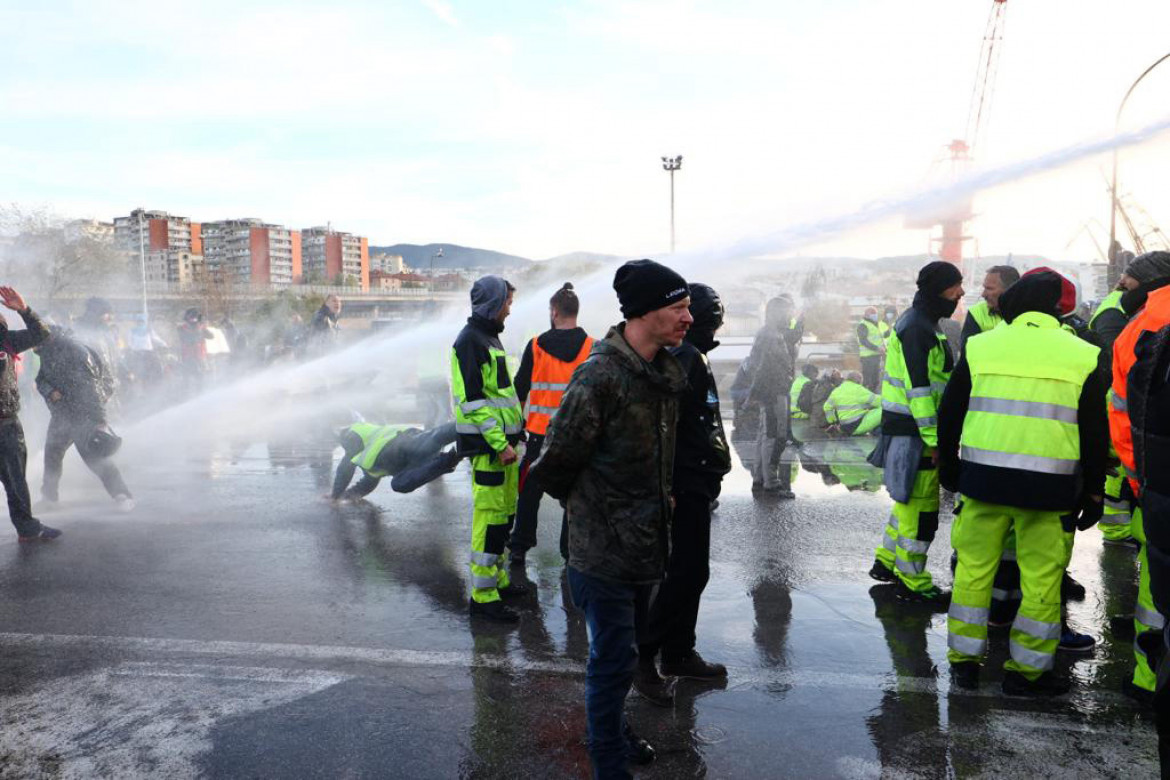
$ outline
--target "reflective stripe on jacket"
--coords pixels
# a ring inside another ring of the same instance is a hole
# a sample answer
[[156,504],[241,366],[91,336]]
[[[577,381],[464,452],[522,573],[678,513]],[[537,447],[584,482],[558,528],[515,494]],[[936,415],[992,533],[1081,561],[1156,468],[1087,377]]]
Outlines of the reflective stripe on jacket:
[[[882,345],[884,340],[881,329],[879,324],[864,318],[860,321],[860,325],[864,328],[867,338],[871,344],[878,346]],[[878,355],[882,353],[867,346],[864,342],[859,339],[859,353],[860,357],[870,357]]]
[[534,338],[531,342],[532,356],[532,374],[531,385],[527,402],[527,416],[526,427],[528,431],[535,434],[544,435],[551,419],[559,407],[564,393],[575,369],[588,358],[593,346],[593,338],[586,337],[579,352],[572,361],[566,362],[558,359],[540,347],[538,339]]
[[[468,361],[476,365],[461,364],[458,346],[451,351],[451,383],[457,433],[461,435],[460,451],[502,451],[523,433],[523,413],[514,388],[508,366],[508,356],[496,338],[482,340],[477,348],[476,357]],[[472,379],[477,387],[474,398],[469,398],[467,388]],[[466,377],[465,372],[479,372]]]
[[380,478],[386,476],[388,472],[378,469],[376,465],[378,457],[387,445],[396,438],[404,431],[413,427],[409,425],[388,425],[380,426],[369,423],[357,423],[348,429],[362,439],[363,450],[352,458],[351,462],[371,476]]
[[1078,411],[1084,381],[1095,371],[1099,349],[1063,330],[1055,317],[1037,312],[1025,312],[1010,323],[969,339],[966,356],[971,375],[971,397],[961,434],[960,459],[966,463],[1069,477],[1070,494],[1075,493],[1081,459]]
[[881,407],[881,400],[879,396],[861,385],[851,381],[846,380],[833,390],[823,405],[827,423],[845,425],[862,417],[871,410]]
[[1135,350],[1140,337],[1145,331],[1157,332],[1170,322],[1170,285],[1156,289],[1149,293],[1145,306],[1136,313],[1113,344],[1112,387],[1108,397],[1108,410],[1111,439],[1115,450],[1136,494],[1139,490],[1134,453],[1132,431],[1128,411],[1128,377],[1136,358]]
[[[946,336],[934,325],[933,336],[926,357],[926,381],[917,385],[913,383],[898,328],[891,334],[887,343],[886,366],[881,393],[883,413],[891,415],[901,415],[913,420],[918,434],[928,447],[937,447],[937,413],[938,405],[953,367],[953,362]],[[902,317],[922,316],[912,309]],[[888,426],[883,415],[883,431]]]

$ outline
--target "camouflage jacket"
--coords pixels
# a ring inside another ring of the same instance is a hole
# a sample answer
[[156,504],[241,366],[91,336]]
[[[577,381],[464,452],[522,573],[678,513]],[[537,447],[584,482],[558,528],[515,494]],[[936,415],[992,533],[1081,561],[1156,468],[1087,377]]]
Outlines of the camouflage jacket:
[[687,382],[679,361],[663,349],[647,364],[624,339],[624,323],[610,329],[605,339],[596,343],[588,360],[576,369],[558,411],[551,421],[540,457],[532,466],[528,477],[537,479],[542,489],[565,504],[568,522],[569,564],[583,573],[623,583],[648,583],[662,579],[669,551],[670,497],[679,397]]

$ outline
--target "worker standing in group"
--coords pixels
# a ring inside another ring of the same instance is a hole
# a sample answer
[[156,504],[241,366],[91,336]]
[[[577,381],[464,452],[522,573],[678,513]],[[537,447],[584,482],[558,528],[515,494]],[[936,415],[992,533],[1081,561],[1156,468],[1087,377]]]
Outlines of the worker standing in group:
[[923,266],[917,277],[917,291],[912,306],[899,319],[887,344],[887,359],[882,391],[882,436],[870,462],[884,468],[884,484],[895,502],[869,575],[879,581],[897,581],[899,598],[943,608],[949,595],[935,585],[926,567],[927,553],[938,529],[939,481],[937,466],[937,407],[955,362],[939,324],[940,320],[952,316],[963,294],[961,271],[949,262],[935,261]]
[[862,385],[862,376],[857,372],[849,372],[832,391],[823,406],[827,423],[846,436],[861,436],[869,434],[880,427],[882,414],[881,397]]
[[516,510],[519,454],[517,450],[523,431],[523,415],[507,364],[507,355],[498,337],[510,312],[515,287],[499,276],[487,275],[474,282],[471,292],[472,313],[453,345],[451,356],[451,386],[454,399],[459,453],[471,456],[473,507],[471,551],[471,615],[501,622],[518,622],[519,614],[501,603],[501,596],[518,595],[525,590],[521,584],[512,584],[502,560]]
[[569,526],[568,581],[574,604],[584,612],[589,631],[590,650],[586,678],[586,709],[593,778],[628,778],[627,761],[653,761],[654,750],[632,733],[623,709],[638,663],[637,644],[645,638],[648,611],[655,586],[664,576],[669,555],[673,466],[680,395],[688,384],[683,369],[667,348],[680,346],[692,321],[687,282],[674,271],[649,259],[625,263],[616,273],[613,283],[625,322],[614,326],[577,371],[548,430],[542,454],[530,472],[550,495],[565,503]]
[[[1159,615],[1170,615],[1170,325],[1164,325],[1155,333],[1146,330],[1135,346],[1136,359],[1126,376],[1127,409],[1130,422],[1135,464],[1140,491],[1146,536],[1145,551],[1151,600]],[[1152,699],[1158,736],[1162,777],[1170,776],[1170,662],[1170,637],[1151,632],[1139,638],[1146,651],[1161,657],[1156,669],[1156,687]]]
[[[1132,683],[1133,692],[1140,698],[1146,698],[1154,691],[1156,679],[1143,646],[1142,633],[1161,632],[1165,625],[1165,617],[1155,605],[1151,592],[1142,502],[1128,407],[1128,384],[1130,371],[1137,359],[1137,351],[1144,334],[1158,331],[1170,322],[1170,273],[1164,273],[1170,266],[1170,252],[1150,252],[1135,258],[1126,269],[1126,274],[1133,277],[1132,268],[1143,278],[1138,285],[1126,291],[1119,300],[1119,305],[1130,321],[1112,344],[1112,385],[1108,404],[1109,424],[1112,443],[1137,502],[1132,521],[1132,533],[1140,545],[1138,555],[1140,571],[1138,597],[1134,615],[1135,639],[1134,643],[1135,667]],[[1159,273],[1145,274],[1148,268],[1157,268]]]
[[[1101,346],[1103,367],[1106,384],[1112,385],[1113,350],[1114,342],[1125,328],[1136,309],[1127,310],[1122,304],[1123,297],[1132,306],[1136,297],[1142,296],[1141,290],[1155,289],[1170,277],[1170,252],[1149,252],[1133,259],[1126,266],[1115,289],[1101,302],[1088,325]],[[1111,461],[1105,488],[1105,513],[1100,526],[1106,544],[1137,548],[1139,543],[1133,528],[1134,516],[1139,512],[1131,486],[1127,482],[1115,449],[1111,449]]]
[[962,328],[960,348],[965,348],[967,341],[971,336],[991,330],[1003,321],[998,304],[1001,295],[1020,279],[1020,275],[1017,269],[1008,265],[996,265],[986,271],[982,287],[982,300],[969,309]]
[[782,295],[770,300],[766,305],[764,326],[756,335],[748,360],[751,372],[751,383],[747,402],[757,407],[760,416],[753,473],[753,491],[759,491],[781,498],[794,498],[790,483],[791,477],[788,465],[783,462],[783,454],[789,438],[789,399],[787,392],[792,386],[800,333],[799,324],[794,315],[794,306],[790,297]]
[[528,478],[529,467],[539,457],[549,422],[555,414],[574,371],[589,356],[594,341],[577,325],[580,303],[571,283],[566,282],[550,299],[550,329],[529,342],[522,357],[515,381],[517,397],[521,405],[527,404],[526,430],[527,436],[525,456],[520,467],[521,483],[515,522],[509,543],[511,565],[523,565],[528,550],[536,546],[539,508],[543,493],[537,480]]
[[886,349],[882,326],[877,309],[873,307],[868,307],[857,327],[856,332],[864,387],[876,392],[880,386],[881,368]]
[[[731,470],[731,455],[720,413],[718,391],[707,355],[720,344],[714,337],[724,321],[723,303],[713,287],[691,282],[689,311],[693,321],[683,344],[670,350],[687,376],[687,386],[680,399],[672,488],[674,510],[670,527],[670,553],[666,577],[658,591],[650,612],[649,640],[639,644],[639,668],[634,684],[639,692],[662,705],[672,699],[664,679],[673,677],[703,680],[726,678],[727,670],[723,664],[708,662],[696,651],[696,628],[701,597],[710,577],[711,506],[720,494],[722,478]],[[655,664],[661,652],[661,672]]]
[[977,688],[981,661],[986,652],[988,621],[994,580],[1008,535],[1014,532],[1023,598],[1010,632],[1010,659],[1005,663],[1004,692],[1012,695],[1049,696],[1065,693],[1070,684],[1052,673],[1054,656],[1062,635],[1061,581],[1071,555],[1073,530],[1090,528],[1101,517],[1107,446],[1101,381],[1096,369],[1099,349],[1060,327],[1065,296],[1075,300],[1075,289],[1056,272],[1046,271],[1026,275],[999,299],[1005,325],[971,338],[945,392],[939,410],[939,463],[943,487],[963,493],[964,501],[951,533],[958,560],[948,619],[948,657],[957,686]]

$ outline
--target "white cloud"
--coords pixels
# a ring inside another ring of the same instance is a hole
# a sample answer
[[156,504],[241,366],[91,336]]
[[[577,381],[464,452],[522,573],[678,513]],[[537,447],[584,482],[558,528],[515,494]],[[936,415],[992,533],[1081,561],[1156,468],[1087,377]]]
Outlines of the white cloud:
[[445,0],[423,0],[423,4],[429,9],[443,22],[453,27],[458,27],[460,23],[454,12],[453,6]]

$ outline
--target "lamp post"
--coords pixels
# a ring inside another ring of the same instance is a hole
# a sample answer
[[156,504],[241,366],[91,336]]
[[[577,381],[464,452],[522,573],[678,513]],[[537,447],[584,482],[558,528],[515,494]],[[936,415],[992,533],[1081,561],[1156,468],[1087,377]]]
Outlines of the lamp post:
[[672,157],[666,156],[661,157],[663,167],[670,175],[670,214],[671,236],[671,253],[675,253],[675,209],[674,176],[675,172],[680,170],[683,157],[680,155]]
[[142,310],[144,321],[148,322],[147,281],[145,250],[145,211],[139,208],[140,259],[142,283]]
[[[1116,251],[1116,219],[1119,203],[1117,188],[1118,182],[1119,150],[1115,145],[1112,155],[1111,206],[1110,229],[1110,235],[1108,247],[1109,278],[1110,284],[1115,283],[1122,269],[1117,268]],[[1140,82],[1155,68],[1164,61],[1170,58],[1170,52],[1160,58],[1142,72],[1129,88],[1125,94],[1119,106],[1115,119],[1115,138],[1119,133],[1122,113],[1128,100]]]
[[431,255],[430,272],[430,289],[432,296],[435,290],[434,279],[434,264],[436,258],[443,258],[443,249],[441,246],[437,251],[437,252]]

